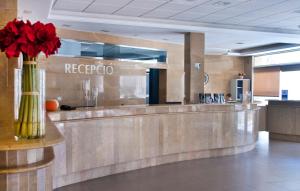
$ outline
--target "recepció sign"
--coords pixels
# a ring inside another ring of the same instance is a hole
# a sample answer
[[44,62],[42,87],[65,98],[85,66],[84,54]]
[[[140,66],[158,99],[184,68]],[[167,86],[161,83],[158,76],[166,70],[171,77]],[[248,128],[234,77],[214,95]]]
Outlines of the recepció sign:
[[101,75],[112,75],[114,71],[114,70],[113,66],[109,65],[105,65],[89,64],[74,64],[66,63],[65,66],[65,73],[68,74],[77,74],[94,75],[96,74]]

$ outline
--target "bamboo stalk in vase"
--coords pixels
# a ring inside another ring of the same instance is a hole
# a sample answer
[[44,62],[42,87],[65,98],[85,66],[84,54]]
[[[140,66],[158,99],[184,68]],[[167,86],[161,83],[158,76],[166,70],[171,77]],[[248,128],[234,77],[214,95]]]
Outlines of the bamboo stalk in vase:
[[[33,136],[36,137],[37,135],[37,125],[38,121],[37,110],[38,103],[37,105],[37,100],[39,96],[35,95],[33,98],[33,112],[32,110],[33,116],[32,120],[33,124]],[[34,92],[38,92],[38,89],[36,85],[38,80],[37,75],[36,65],[33,65],[33,69],[32,74],[34,80],[32,82],[33,90]]]
[[[32,124],[32,115],[33,99],[34,95],[28,95],[28,104],[29,106],[27,111],[28,115],[27,124],[27,135],[29,138],[32,137],[33,133]],[[24,65],[28,68],[28,72],[27,74],[29,79],[28,82],[28,92],[31,93],[33,92],[32,83],[33,79],[32,72],[32,68],[31,64],[28,64]]]
[[[21,123],[20,130],[21,128],[21,137],[27,137],[27,128],[28,110],[29,105],[28,107],[29,96],[27,95],[22,95],[23,98],[24,96],[24,109],[22,113],[20,113],[19,119]],[[24,82],[24,86],[22,88],[22,93],[24,92],[28,92],[28,79],[28,69],[25,64],[23,67],[22,79]]]
[[[40,93],[40,95],[36,97],[36,101],[37,103],[36,107],[37,121],[38,121],[37,126],[37,133],[39,136],[43,136],[44,134],[43,127],[44,129],[44,123],[42,122],[42,118],[41,118],[44,113],[43,111],[42,113],[42,104],[46,104],[43,102],[42,101],[42,96],[41,98],[42,89],[40,83],[42,82],[39,80],[37,82],[36,88],[37,87]],[[42,78],[41,73],[36,73],[38,79],[40,79]]]
[[[15,124],[15,135],[18,136],[21,134],[21,128],[22,120],[21,116],[23,116],[25,105],[24,107],[25,103],[24,105],[25,100],[23,99],[25,99],[23,95],[21,95],[20,106],[18,116],[19,116],[18,119]],[[25,81],[23,79],[22,81],[22,87],[24,87],[24,85]]]

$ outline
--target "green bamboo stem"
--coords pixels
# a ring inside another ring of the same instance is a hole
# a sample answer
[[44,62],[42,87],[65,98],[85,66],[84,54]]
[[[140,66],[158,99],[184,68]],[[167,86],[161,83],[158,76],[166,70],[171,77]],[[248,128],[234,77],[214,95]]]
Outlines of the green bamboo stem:
[[[35,96],[31,95],[28,95],[29,98],[28,103],[29,107],[28,108],[28,116],[27,123],[28,121],[27,125],[28,129],[27,127],[27,133],[29,137],[32,137],[33,136],[32,117],[33,101],[33,99],[31,99]],[[30,65],[25,66],[28,68],[28,79],[29,77],[28,86],[28,92],[33,92],[32,83],[33,79],[32,72],[32,66]]]
[[[38,135],[37,132],[37,128],[38,130],[37,126],[38,120],[37,121],[38,117],[37,114],[38,106],[37,102],[38,96],[34,96],[33,99],[33,120],[32,118],[33,126],[33,136],[37,136]],[[37,82],[39,78],[37,78],[37,72],[36,65],[33,65],[33,70],[32,75],[34,80],[32,81],[33,91],[38,91],[38,87],[36,87]]]
[[[28,108],[28,96],[26,95],[22,95],[23,98],[24,96],[24,111],[20,117],[21,121],[21,137],[27,138],[27,124]],[[28,69],[26,65],[23,66],[22,80],[24,80],[24,87],[22,87],[22,92],[27,92],[28,90]]]

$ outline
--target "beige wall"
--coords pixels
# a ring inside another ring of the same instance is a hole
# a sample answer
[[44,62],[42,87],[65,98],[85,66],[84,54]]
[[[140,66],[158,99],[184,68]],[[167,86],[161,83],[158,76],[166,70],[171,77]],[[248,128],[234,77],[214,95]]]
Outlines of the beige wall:
[[[182,102],[184,95],[184,46],[180,45],[137,39],[108,35],[100,33],[94,33],[62,29],[58,29],[58,33],[61,38],[95,41],[107,43],[128,45],[168,50],[167,65],[165,66],[166,72],[159,78],[165,81],[160,88],[165,88],[160,90],[161,96],[160,94],[161,104],[165,101],[170,102]],[[251,70],[249,70],[250,59],[245,57],[235,57],[210,55],[205,57],[204,66],[205,64],[205,72],[209,74],[209,83],[205,87],[205,92],[210,93],[230,93],[230,80],[236,78],[238,73],[246,71],[251,78]],[[67,101],[62,103],[80,105],[84,96],[74,93],[80,91],[82,79],[86,79],[90,76],[77,75],[66,76],[63,72],[63,63],[69,62],[73,62],[77,63],[78,58],[74,59],[53,56],[48,59],[49,64],[47,66],[47,98],[55,98],[58,96],[62,96],[63,100]],[[130,70],[125,71],[121,69],[121,73],[113,77],[104,77],[105,84],[104,85],[106,93],[100,94],[99,105],[144,104],[144,99],[137,98],[131,99],[121,99],[119,90],[120,88],[120,76],[125,75],[135,76],[137,72],[140,73],[136,76],[144,76],[145,74],[146,64],[144,66],[136,71],[129,67]],[[115,63],[114,67],[118,68],[122,67],[126,67],[126,63]],[[127,66],[131,66],[133,68],[137,68],[141,63],[131,64],[127,62]],[[95,62],[92,60],[82,59],[84,63]],[[68,83],[72,83],[73,87],[68,87]],[[152,65],[151,67],[156,67],[161,68],[161,66]],[[60,68],[54,65],[58,65],[61,64]],[[65,87],[70,91],[65,91]],[[133,91],[136,87],[132,87]],[[96,76],[91,78],[96,78]]]
[[251,70],[248,69],[248,65],[251,65],[250,58],[248,57],[237,57],[218,55],[208,55],[206,56],[205,57],[205,71],[209,76],[209,80],[208,84],[205,85],[205,92],[208,93],[230,93],[230,83],[231,79],[234,79],[238,77],[238,73],[243,72],[247,73],[247,78],[251,78]]
[[181,45],[160,42],[123,37],[116,36],[99,33],[86,32],[78,31],[63,29],[58,29],[58,35],[62,38],[84,40],[107,43],[133,46],[153,48],[166,50],[168,52],[167,57],[167,61],[166,84],[166,101],[171,102],[180,102],[183,100],[184,88],[184,53],[183,46]]
[[[5,121],[10,120],[8,121],[13,121],[13,102],[14,98],[13,89],[13,68],[14,68],[17,61],[16,59],[12,59],[8,60],[5,55],[5,54],[0,52],[0,90],[1,88],[0,97],[0,126]],[[17,0],[1,0],[0,3],[0,29],[2,29],[6,24],[8,22],[16,18],[17,14]]]

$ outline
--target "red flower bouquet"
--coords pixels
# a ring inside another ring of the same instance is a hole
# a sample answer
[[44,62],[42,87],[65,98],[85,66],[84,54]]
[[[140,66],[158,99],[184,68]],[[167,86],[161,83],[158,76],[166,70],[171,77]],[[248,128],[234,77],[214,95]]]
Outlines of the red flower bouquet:
[[41,52],[45,53],[47,57],[52,54],[56,53],[61,44],[59,39],[56,34],[56,30],[54,25],[52,23],[44,24],[39,21],[33,24],[29,21],[25,22],[23,21],[19,21],[15,19],[7,24],[0,32],[0,47],[1,51],[5,52],[8,58],[14,57],[18,57],[21,51],[25,55],[32,58],[36,57]]
[[51,23],[45,24],[38,22],[32,24],[28,20],[27,22],[21,21],[15,19],[7,24],[0,32],[0,50],[6,53],[8,58],[14,57],[18,57],[22,52],[23,58],[21,93],[15,92],[16,95],[20,95],[21,98],[19,104],[18,116],[15,121],[15,134],[17,138],[38,138],[45,135],[45,124],[44,98],[43,90],[45,82],[44,78],[44,74],[37,65],[37,55],[42,52],[48,57],[48,56],[56,53],[61,44],[59,39],[56,34],[55,26]]

